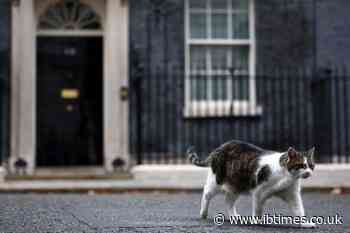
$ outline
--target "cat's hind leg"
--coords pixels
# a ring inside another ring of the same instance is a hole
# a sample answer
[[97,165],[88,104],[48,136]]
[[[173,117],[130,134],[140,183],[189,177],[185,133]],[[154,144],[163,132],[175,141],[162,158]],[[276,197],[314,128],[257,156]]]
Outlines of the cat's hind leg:
[[271,193],[263,188],[259,188],[253,193],[252,198],[253,211],[252,215],[257,217],[261,217],[263,214],[263,207],[266,201],[271,195]]
[[210,200],[221,190],[216,182],[216,177],[214,173],[213,173],[211,169],[209,169],[207,180],[203,191],[201,203],[201,207],[200,214],[201,218],[205,219],[206,218],[208,214],[208,211]]
[[237,193],[226,192],[225,197],[225,201],[227,208],[228,215],[231,217],[239,216],[239,215],[236,208],[236,202],[239,196]]

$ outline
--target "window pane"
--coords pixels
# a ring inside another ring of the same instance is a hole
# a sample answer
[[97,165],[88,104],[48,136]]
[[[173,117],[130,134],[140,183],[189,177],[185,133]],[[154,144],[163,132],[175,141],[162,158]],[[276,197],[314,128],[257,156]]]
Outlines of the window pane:
[[214,9],[227,9],[228,7],[228,1],[226,0],[213,0],[211,1],[212,5],[211,3],[212,9],[216,10]]
[[212,14],[212,38],[216,38],[227,39],[228,37],[228,24],[227,20],[228,20],[227,14]]
[[227,55],[229,48],[230,47],[212,47],[211,50],[211,56],[212,70],[226,70],[227,68],[228,63],[227,60]]
[[203,9],[207,8],[206,7],[207,0],[189,0],[189,2],[190,8]]
[[232,18],[232,26],[233,38],[236,39],[249,39],[249,18],[248,13],[244,12],[242,13],[233,13]]
[[192,74],[190,83],[191,85],[191,89],[190,87],[191,93],[191,99],[194,100],[207,100],[208,93],[207,89],[208,81],[207,77],[203,75],[193,75]]
[[248,100],[249,98],[249,71],[248,73],[249,67],[249,47],[245,47],[243,46],[241,47],[233,47],[231,51],[232,53],[232,65],[234,72],[234,76],[232,86],[233,90],[232,91],[233,99],[238,100]]
[[228,99],[227,80],[228,76],[222,75],[214,75],[212,78],[212,96],[213,100],[226,100]]
[[208,95],[207,87],[208,83],[206,67],[207,60],[206,59],[206,55],[207,47],[203,46],[192,46],[190,49],[190,59],[191,63],[190,65],[191,73],[190,77],[191,81],[190,80],[191,86],[191,99],[194,100],[206,100]]
[[190,58],[191,64],[190,62],[191,71],[197,71],[201,70],[202,71],[206,69],[206,48],[204,47],[198,47],[200,46],[194,47],[194,46],[190,48]]
[[245,75],[238,75],[233,77],[232,86],[232,96],[234,100],[249,100],[249,76]]
[[247,46],[241,46],[239,47],[234,47],[231,49],[232,59],[232,68],[237,71],[237,72],[247,74],[249,69],[248,70],[249,66],[248,64],[249,62],[249,47]]
[[[209,96],[211,100],[228,100],[232,92],[232,100],[249,100],[249,46],[209,46],[211,47],[203,46],[192,46],[190,49],[191,74],[190,79],[191,100],[208,100]],[[207,60],[210,57],[211,69],[213,74],[209,77],[209,69],[206,69]],[[233,76],[229,73],[225,72],[234,70]],[[207,51],[211,54],[209,56],[206,55]],[[227,84],[232,83],[232,86]]]
[[190,30],[191,38],[195,38],[200,39],[207,38],[206,19],[206,15],[202,13],[191,13],[190,16]]
[[248,10],[249,2],[249,0],[231,0],[232,2],[232,6],[234,10]]
[[227,75],[224,74],[224,71],[226,71],[228,67],[228,55],[230,52],[230,47],[220,46],[216,47],[216,46],[210,48],[211,56],[211,65],[212,63],[213,76],[211,77],[211,81],[212,87],[211,85],[212,96],[213,100],[227,100],[228,96],[227,89]]

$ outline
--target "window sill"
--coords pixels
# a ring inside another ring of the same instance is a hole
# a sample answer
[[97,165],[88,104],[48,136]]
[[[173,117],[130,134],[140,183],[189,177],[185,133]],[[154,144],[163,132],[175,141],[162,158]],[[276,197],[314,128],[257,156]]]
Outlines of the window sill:
[[252,103],[248,101],[237,101],[233,102],[219,101],[198,101],[186,103],[184,111],[184,117],[189,119],[193,118],[197,118],[228,117],[254,117],[261,116],[263,112],[262,106],[257,105]]

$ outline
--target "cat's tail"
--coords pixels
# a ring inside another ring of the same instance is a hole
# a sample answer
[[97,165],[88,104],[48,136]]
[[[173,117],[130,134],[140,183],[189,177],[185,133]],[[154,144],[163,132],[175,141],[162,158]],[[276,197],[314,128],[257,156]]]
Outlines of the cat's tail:
[[209,165],[208,161],[206,160],[204,161],[200,160],[200,159],[196,152],[195,151],[194,147],[193,146],[189,148],[186,153],[190,162],[195,165],[201,167],[208,167]]

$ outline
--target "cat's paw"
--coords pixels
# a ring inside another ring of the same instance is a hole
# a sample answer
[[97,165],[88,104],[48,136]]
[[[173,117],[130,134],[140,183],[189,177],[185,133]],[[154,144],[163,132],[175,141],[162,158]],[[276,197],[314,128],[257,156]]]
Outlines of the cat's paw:
[[239,218],[242,216],[238,213],[237,212],[237,211],[228,210],[228,214],[229,218],[232,218],[230,219],[235,218]]
[[311,222],[306,222],[308,223],[304,223],[300,224],[300,227],[305,228],[316,228],[317,226],[315,223]]
[[241,215],[237,213],[235,214],[231,214],[227,215],[230,216],[228,217],[232,219],[233,218],[240,218],[241,216]]
[[201,219],[206,219],[208,215],[208,212],[206,211],[201,211],[200,214]]

